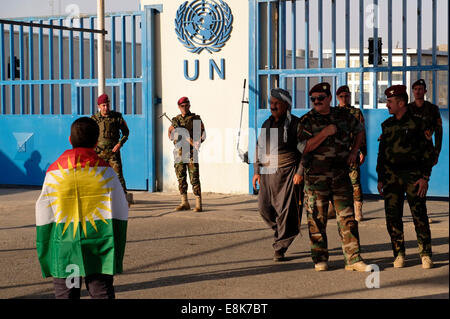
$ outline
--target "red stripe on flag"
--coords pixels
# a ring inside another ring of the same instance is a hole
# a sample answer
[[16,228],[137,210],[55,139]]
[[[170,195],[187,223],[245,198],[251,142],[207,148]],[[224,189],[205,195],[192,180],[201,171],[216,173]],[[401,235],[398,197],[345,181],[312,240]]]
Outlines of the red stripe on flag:
[[76,148],[74,149],[67,150],[52,164],[51,164],[47,171],[47,173],[51,171],[59,169],[58,164],[64,169],[68,169],[68,160],[69,158],[74,168],[77,164],[79,160],[83,168],[87,162],[90,162],[90,167],[94,167],[98,160],[98,167],[109,167],[110,165],[106,162],[100,158],[98,156],[94,150],[90,148]]

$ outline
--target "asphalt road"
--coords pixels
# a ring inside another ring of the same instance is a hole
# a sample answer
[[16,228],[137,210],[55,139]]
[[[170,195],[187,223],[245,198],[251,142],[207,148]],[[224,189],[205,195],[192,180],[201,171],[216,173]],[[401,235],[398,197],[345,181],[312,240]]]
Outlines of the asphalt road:
[[[366,200],[363,209],[366,220],[359,224],[362,255],[367,264],[376,264],[380,271],[376,273],[362,273],[345,271],[335,219],[328,222],[328,237],[330,256],[330,271],[315,273],[310,255],[308,233],[304,214],[301,234],[294,242],[287,253],[288,261],[280,263],[272,262],[272,231],[264,224],[257,210],[257,196],[204,193],[204,213],[175,212],[174,207],[179,203],[179,195],[171,193],[157,193],[133,192],[137,203],[129,211],[128,236],[123,274],[115,276],[116,297],[121,299],[132,298],[156,299],[160,298],[199,299],[253,298],[258,299],[311,298],[346,299],[449,298],[449,201],[428,201],[429,216],[434,220],[431,225],[434,268],[427,271],[421,268],[414,228],[409,209],[406,204],[404,218],[407,261],[404,269],[394,269],[392,265],[393,257],[385,224],[383,202],[379,200]],[[35,215],[34,206],[40,192],[36,189],[2,188],[0,192],[0,275],[0,298],[54,298],[52,280],[42,278],[35,248]],[[83,286],[82,298],[89,298]],[[366,282],[373,286],[379,284],[379,288],[368,288]],[[190,193],[190,203],[194,206],[193,197]]]

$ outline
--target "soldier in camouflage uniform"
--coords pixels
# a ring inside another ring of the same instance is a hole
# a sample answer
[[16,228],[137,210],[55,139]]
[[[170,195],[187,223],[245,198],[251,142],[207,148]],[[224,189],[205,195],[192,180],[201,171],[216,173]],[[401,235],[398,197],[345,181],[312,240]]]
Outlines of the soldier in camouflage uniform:
[[300,119],[298,134],[298,148],[302,155],[302,164],[304,168],[304,189],[312,257],[316,271],[323,271],[328,269],[327,263],[329,256],[327,246],[326,226],[329,201],[332,201],[336,210],[339,234],[341,238],[346,270],[366,271],[367,265],[361,260],[358,225],[354,215],[353,196],[353,190],[348,172],[349,164],[356,162],[358,154],[363,138],[363,127],[357,119],[343,108],[330,108],[332,98],[329,83],[324,82],[316,85],[309,92],[314,108]]
[[129,130],[125,121],[123,118],[121,113],[110,110],[110,102],[107,94],[103,94],[98,97],[97,103],[98,107],[98,111],[95,115],[91,116],[98,124],[100,131],[98,143],[95,150],[99,157],[108,162],[117,174],[126,195],[129,205],[133,203],[132,194],[127,192],[126,184],[123,175],[123,173],[120,150],[129,137]]
[[422,79],[420,79],[412,84],[412,89],[414,97],[414,101],[408,104],[409,108],[414,115],[419,117],[425,121],[427,128],[426,132],[428,137],[429,136],[435,135],[434,152],[434,158],[435,156],[434,165],[437,164],[440,153],[442,146],[443,132],[441,115],[440,114],[439,107],[427,101],[425,101],[424,97],[427,92],[426,87],[425,81]]
[[[355,215],[355,219],[359,222],[363,219],[362,211],[363,197],[362,189],[360,179],[360,167],[364,162],[365,158],[367,154],[367,150],[365,132],[362,144],[357,157],[357,162],[350,165],[349,168],[349,174],[350,178],[353,188],[353,194]],[[365,122],[364,117],[360,109],[354,107],[350,105],[351,97],[349,87],[345,85],[338,88],[336,95],[339,102],[339,107],[340,107],[346,110],[351,114],[364,126]],[[334,208],[331,204],[328,215],[332,218],[336,216]],[[354,137],[351,133],[351,137],[354,138]]]
[[199,174],[198,152],[201,143],[205,140],[206,136],[204,125],[199,115],[190,112],[190,102],[187,97],[183,97],[178,100],[178,106],[181,113],[172,119],[172,124],[169,128],[168,132],[169,138],[175,143],[174,156],[174,166],[179,186],[179,190],[181,195],[181,203],[176,209],[177,211],[182,210],[189,210],[190,207],[187,196],[187,190],[188,188],[186,170],[188,171],[191,183],[196,200],[195,212],[202,212],[202,207],[201,188]]
[[431,259],[432,254],[431,243],[431,235],[426,206],[426,195],[428,187],[428,182],[434,160],[434,153],[430,135],[426,131],[426,124],[421,118],[414,115],[407,107],[408,97],[405,85],[395,85],[384,91],[387,98],[387,108],[392,116],[382,123],[382,133],[379,139],[380,143],[377,162],[378,184],[378,191],[384,198],[387,230],[391,238],[392,247],[395,260],[393,264],[395,268],[405,267],[405,249],[402,217],[403,217],[404,198],[405,194],[412,214],[423,268],[427,269],[433,266]]
[[[412,113],[422,119],[426,122],[427,129],[426,131],[428,136],[435,134],[434,153],[435,158],[434,165],[437,164],[441,149],[442,145],[443,134],[442,121],[439,109],[439,107],[429,102],[424,99],[426,93],[427,93],[425,80],[420,79],[413,83],[412,88],[414,99],[414,101],[408,104],[408,106]],[[431,218],[429,218],[429,222],[432,222]]]

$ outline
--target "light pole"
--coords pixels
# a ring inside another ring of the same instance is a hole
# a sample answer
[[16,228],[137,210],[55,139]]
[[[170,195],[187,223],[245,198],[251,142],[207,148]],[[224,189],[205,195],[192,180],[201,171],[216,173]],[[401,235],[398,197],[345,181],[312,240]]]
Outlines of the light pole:
[[[105,48],[104,41],[105,37],[104,33],[98,33],[98,41],[97,45],[98,55],[98,95],[105,93],[105,54],[104,56]],[[100,30],[104,30],[104,0],[97,0],[97,6],[98,28]]]

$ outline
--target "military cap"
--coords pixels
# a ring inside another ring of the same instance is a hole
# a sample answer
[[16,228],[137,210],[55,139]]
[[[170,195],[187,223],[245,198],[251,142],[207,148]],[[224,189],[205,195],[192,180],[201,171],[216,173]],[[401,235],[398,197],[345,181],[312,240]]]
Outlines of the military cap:
[[425,90],[426,88],[426,84],[424,80],[422,79],[418,79],[420,80],[415,81],[412,85],[413,90],[415,86],[419,85],[423,85]]
[[338,95],[344,92],[349,93],[350,93],[349,87],[346,85],[342,85],[344,86],[340,86],[336,92],[336,95]]
[[405,85],[393,85],[385,90],[385,94],[387,98],[389,98],[395,96],[404,95],[402,94],[407,94]]
[[184,103],[190,103],[189,99],[186,97],[182,97],[178,100],[177,104],[180,105]]
[[101,95],[100,95],[97,100],[97,105],[100,105],[105,103],[109,103],[109,98],[107,94],[105,93]]
[[330,84],[326,82],[322,82],[322,83],[317,84],[311,88],[311,89],[309,92],[310,97],[312,94],[313,93],[317,92],[320,93],[326,93],[327,95],[331,95],[330,86]]

